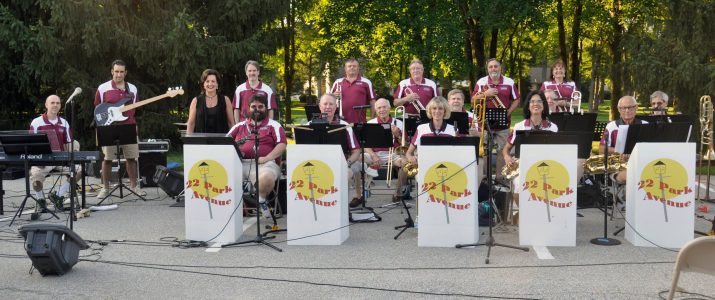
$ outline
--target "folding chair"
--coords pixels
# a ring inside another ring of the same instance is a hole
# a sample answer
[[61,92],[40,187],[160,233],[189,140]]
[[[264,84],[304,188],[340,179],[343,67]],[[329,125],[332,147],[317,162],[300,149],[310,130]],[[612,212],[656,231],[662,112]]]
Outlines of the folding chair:
[[672,300],[676,291],[679,278],[681,272],[695,272],[713,275],[715,275],[715,236],[708,236],[695,239],[687,243],[680,251],[677,258],[673,273],[673,277],[669,294],[667,299]]

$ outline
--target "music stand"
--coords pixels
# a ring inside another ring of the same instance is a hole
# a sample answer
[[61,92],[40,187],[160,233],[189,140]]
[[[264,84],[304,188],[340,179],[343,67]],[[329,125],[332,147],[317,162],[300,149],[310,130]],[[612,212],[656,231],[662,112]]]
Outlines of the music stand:
[[[623,153],[626,154],[630,154],[637,143],[646,142],[658,143],[669,142],[689,142],[691,138],[691,133],[692,125],[685,123],[649,123],[647,124],[634,124],[629,126],[626,138],[625,147]],[[683,136],[687,137],[683,140]]]
[[[26,194],[19,208],[14,215],[9,225],[11,227],[17,217],[20,217],[28,199],[32,199],[37,203],[38,199],[31,195],[29,179],[30,175],[30,160],[29,155],[46,155],[52,153],[49,140],[46,134],[23,133],[13,133],[9,134],[0,134],[0,145],[5,153],[8,155],[22,155],[24,165]],[[60,219],[55,213],[50,211],[50,212],[55,218]]]
[[469,129],[470,125],[468,119],[468,114],[465,112],[451,112],[450,118],[445,120],[446,123],[453,125],[459,134],[465,135],[469,134]]
[[491,130],[503,130],[509,128],[509,120],[507,117],[507,108],[486,108],[485,113],[485,117],[488,123]]
[[590,157],[592,140],[590,136],[581,132],[561,131],[557,132],[545,131],[526,131],[518,130],[514,132],[515,138],[514,144],[515,148],[515,157],[520,158],[520,146],[526,144],[576,144],[578,147],[578,159],[586,159]]
[[[485,125],[483,136],[487,141],[487,148],[485,149],[487,174],[486,173],[487,178],[488,200],[492,207],[497,207],[492,193],[491,164],[491,150],[494,145],[493,140],[493,131],[490,124],[495,123],[502,124],[506,124],[506,109],[496,109],[497,113],[492,113],[493,120],[488,120]],[[456,248],[484,246],[488,247],[485,263],[489,265],[491,251],[492,247],[499,246],[528,252],[530,248],[508,245],[495,242],[493,234],[493,229],[495,213],[494,209],[489,209],[489,233],[486,241],[482,243],[460,244],[455,245]],[[487,115],[489,115],[489,107],[486,111]],[[474,147],[478,147],[476,142]],[[477,149],[477,156],[478,154],[478,148]]]
[[309,121],[313,120],[314,116],[317,114],[319,115],[321,113],[318,105],[306,105],[305,104],[304,109],[306,116],[306,120]]
[[[121,160],[119,159],[120,145],[135,144],[137,143],[137,133],[136,124],[123,124],[119,125],[97,126],[96,130],[97,142],[98,146],[102,147],[106,146],[107,147],[116,146],[116,151],[117,159],[121,165]],[[108,192],[107,196],[95,205],[100,205],[107,199],[112,196],[113,192],[119,189],[119,198],[124,199],[123,189],[124,189],[146,202],[145,198],[126,186],[122,181],[122,174],[119,174],[118,184]],[[129,174],[129,176],[136,176],[136,174]]]
[[[366,192],[364,150],[366,148],[388,148],[392,147],[394,142],[390,124],[370,124],[356,123],[353,128],[358,139],[362,159],[361,174],[360,173],[363,196],[362,206],[357,208],[350,209],[350,222],[380,222],[382,219],[379,215],[375,214],[373,208],[366,206],[367,194]],[[373,215],[370,217],[357,220],[353,217],[353,213],[357,213],[359,212]]]
[[568,113],[554,113],[548,116],[548,120],[553,123],[557,125],[559,132],[566,131],[574,131],[593,132],[596,125],[597,114],[595,113],[574,114]]

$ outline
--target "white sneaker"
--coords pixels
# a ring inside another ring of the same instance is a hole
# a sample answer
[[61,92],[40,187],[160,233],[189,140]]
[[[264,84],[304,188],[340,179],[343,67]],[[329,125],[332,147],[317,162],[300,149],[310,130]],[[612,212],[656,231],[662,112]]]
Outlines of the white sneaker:
[[268,206],[266,202],[260,202],[259,204],[262,214],[263,217],[267,219],[271,219],[272,217]]
[[137,185],[137,186],[132,189],[133,191],[133,192],[142,197],[144,197],[148,194],[145,192]]
[[102,200],[108,197],[109,195],[109,190],[108,190],[105,188],[101,188],[97,196],[97,199]]

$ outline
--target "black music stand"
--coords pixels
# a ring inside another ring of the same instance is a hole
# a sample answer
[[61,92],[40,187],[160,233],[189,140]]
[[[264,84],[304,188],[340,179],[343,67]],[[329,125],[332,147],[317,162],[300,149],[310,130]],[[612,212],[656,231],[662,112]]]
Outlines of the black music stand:
[[[496,207],[492,191],[493,185],[491,167],[491,149],[495,146],[493,142],[493,131],[491,127],[491,124],[505,125],[507,123],[506,118],[506,109],[495,109],[500,112],[491,114],[492,119],[489,119],[489,108],[486,110],[488,122],[485,122],[483,137],[487,139],[487,147],[485,150],[486,159],[485,163],[487,170],[487,180],[486,182],[489,193],[488,200],[491,205],[489,207]],[[484,245],[488,247],[485,263],[489,265],[491,251],[492,247],[499,246],[528,252],[529,248],[496,243],[493,234],[494,217],[495,212],[494,209],[489,209],[489,234],[486,241],[482,243],[462,244],[455,245],[456,248],[484,246]],[[475,146],[479,147],[476,143]]]
[[[52,153],[49,140],[46,134],[39,134],[29,133],[19,134],[10,134],[0,135],[0,146],[2,146],[5,153],[9,155],[15,154],[19,154],[23,156],[24,160],[25,179],[26,195],[17,211],[14,215],[9,225],[11,227],[17,217],[20,217],[28,199],[32,199],[37,203],[39,203],[38,199],[31,195],[29,179],[30,175],[30,155],[47,155]],[[55,218],[59,219],[59,217],[53,212],[49,211]]]
[[[391,124],[370,124],[356,123],[353,128],[354,130],[360,146],[362,167],[361,165],[361,181],[363,196],[362,206],[357,208],[350,209],[350,222],[361,222],[365,223],[370,222],[380,222],[382,219],[379,215],[375,214],[373,208],[366,206],[367,196],[366,192],[364,150],[366,148],[388,148],[393,146],[393,137],[391,129]],[[356,219],[352,217],[354,213],[370,214],[373,216],[363,219]]]
[[[119,159],[120,145],[135,144],[137,143],[137,129],[135,124],[123,124],[119,125],[97,126],[96,131],[98,146],[102,147],[106,146],[107,147],[115,146],[116,150],[117,160],[121,166],[121,160]],[[145,202],[145,198],[126,186],[122,181],[122,174],[118,174],[118,184],[108,192],[107,196],[95,205],[99,206],[107,199],[112,196],[112,193],[118,189],[120,199],[124,198],[123,190],[126,189],[129,193],[133,194]],[[137,176],[137,174],[129,174],[129,176]]]
[[549,121],[557,125],[559,132],[566,131],[572,131],[593,132],[596,125],[597,114],[595,113],[572,114],[567,112],[565,113],[554,113],[548,116]]
[[470,126],[467,112],[451,112],[450,118],[445,120],[445,122],[454,126],[458,134],[467,135],[469,134],[469,128]]
[[485,113],[485,117],[488,123],[491,130],[503,130],[509,128],[509,118],[507,118],[507,108],[486,108]]

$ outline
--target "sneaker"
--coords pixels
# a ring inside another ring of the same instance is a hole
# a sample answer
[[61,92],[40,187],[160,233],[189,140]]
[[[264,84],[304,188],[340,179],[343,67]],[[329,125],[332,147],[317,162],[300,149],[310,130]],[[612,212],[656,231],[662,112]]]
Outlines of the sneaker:
[[350,201],[349,206],[350,208],[354,208],[359,206],[360,205],[364,202],[364,198],[360,197],[361,198],[355,197]]
[[392,198],[392,203],[400,203],[402,198],[402,196],[397,195],[393,195]]
[[263,217],[267,219],[271,219],[272,218],[269,207],[268,208],[267,202],[263,201],[265,202],[260,202],[259,204],[262,214]]
[[133,192],[142,197],[144,197],[148,194],[142,190],[139,186],[137,186],[132,189]]
[[102,200],[108,197],[109,195],[109,190],[105,189],[107,188],[102,188],[99,192],[97,196],[97,199]]

